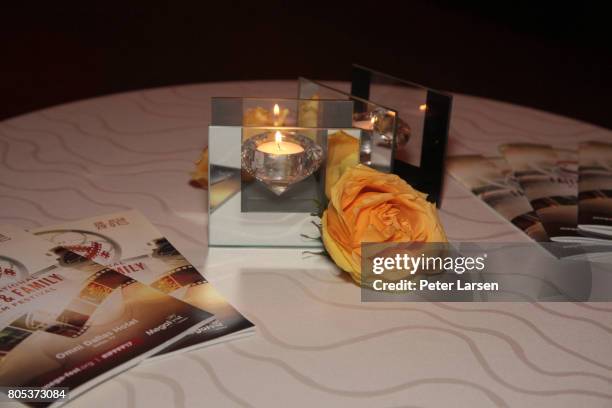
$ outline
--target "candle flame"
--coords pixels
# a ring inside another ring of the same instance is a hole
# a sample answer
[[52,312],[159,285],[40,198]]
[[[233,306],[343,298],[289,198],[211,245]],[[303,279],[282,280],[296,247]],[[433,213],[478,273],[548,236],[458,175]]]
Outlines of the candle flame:
[[280,131],[276,131],[275,136],[275,142],[277,146],[278,151],[280,152],[282,149],[281,150],[282,135]]
[[280,113],[280,108],[278,104],[275,104],[273,108],[273,113],[275,117],[278,117]]
[[422,105],[418,105],[420,106],[418,107],[420,111],[425,111],[427,109],[427,105],[425,104],[420,104]]

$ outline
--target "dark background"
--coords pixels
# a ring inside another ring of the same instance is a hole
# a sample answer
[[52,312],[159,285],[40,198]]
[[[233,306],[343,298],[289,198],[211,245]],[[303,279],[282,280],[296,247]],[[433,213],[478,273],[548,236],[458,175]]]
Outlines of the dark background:
[[321,79],[349,79],[351,63],[355,62],[439,89],[482,96],[544,109],[612,128],[608,94],[612,89],[611,23],[606,9],[592,2],[529,2],[534,4],[501,1],[479,2],[423,1],[317,2],[300,0],[288,1],[213,1],[137,2],[87,1],[77,3],[55,2],[17,2],[3,5],[0,14],[1,73],[0,78],[0,119],[64,102],[116,92],[159,86],[212,81],[283,78],[294,79],[299,75]]

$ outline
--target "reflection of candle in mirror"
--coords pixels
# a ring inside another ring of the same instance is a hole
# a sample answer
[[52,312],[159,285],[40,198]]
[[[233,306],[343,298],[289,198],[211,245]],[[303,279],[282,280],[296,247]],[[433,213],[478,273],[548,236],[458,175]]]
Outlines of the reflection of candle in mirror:
[[279,122],[280,108],[278,104],[275,104],[273,108],[273,125],[275,126],[279,126]]
[[377,119],[374,115],[368,120],[354,121],[353,123],[353,127],[364,130],[373,130],[374,128],[374,124],[376,123]]
[[304,152],[304,148],[298,144],[291,142],[282,140],[284,139],[280,131],[276,131],[275,136],[275,140],[273,141],[263,143],[257,146],[257,150],[263,153],[278,155],[288,155],[300,153]]

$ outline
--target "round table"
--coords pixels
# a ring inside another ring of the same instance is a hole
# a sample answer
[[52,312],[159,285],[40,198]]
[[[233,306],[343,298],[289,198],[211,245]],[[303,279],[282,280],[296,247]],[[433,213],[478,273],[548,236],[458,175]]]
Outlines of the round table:
[[[135,208],[145,214],[195,265],[204,266],[204,273],[223,295],[258,326],[255,336],[206,348],[128,370],[75,399],[72,406],[105,407],[279,406],[422,407],[458,406],[463,407],[612,407],[612,305],[604,303],[360,303],[360,290],[323,257],[305,255],[300,249],[206,249],[206,192],[189,186],[189,173],[206,141],[210,96],[250,96],[295,97],[297,83],[286,81],[252,81],[179,86],[113,95],[67,104],[0,122],[0,223],[11,223],[27,228]],[[518,141],[547,143],[570,148],[581,140],[611,140],[612,131],[552,114],[475,97],[455,95],[448,154],[480,153],[496,154],[499,143]],[[527,238],[447,176],[440,213],[450,239],[505,241],[523,240]]]

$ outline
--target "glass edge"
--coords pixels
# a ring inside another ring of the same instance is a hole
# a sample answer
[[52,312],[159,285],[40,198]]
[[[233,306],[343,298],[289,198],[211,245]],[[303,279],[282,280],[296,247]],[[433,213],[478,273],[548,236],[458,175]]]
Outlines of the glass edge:
[[[298,80],[305,80],[313,83],[317,85],[322,87],[347,96],[357,101],[364,103],[378,106],[387,110],[393,112],[397,115],[398,111],[394,109],[370,100],[365,99],[337,89],[328,85],[321,83],[321,82],[304,77],[299,77]],[[310,98],[305,100],[311,100]]]
[[352,64],[352,67],[364,70],[373,74],[399,82],[405,84],[409,85],[429,91],[432,91],[452,98],[453,95],[451,93],[434,88],[424,85],[407,80],[376,70],[370,68],[359,64]]

